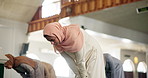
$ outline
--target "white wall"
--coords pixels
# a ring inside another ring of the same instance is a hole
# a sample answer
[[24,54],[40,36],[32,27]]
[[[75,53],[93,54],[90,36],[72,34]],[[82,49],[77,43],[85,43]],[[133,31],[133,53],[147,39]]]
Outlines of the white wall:
[[[28,24],[26,23],[18,22],[11,20],[4,19],[0,19],[0,25],[1,23],[0,28],[0,47],[2,47],[2,52],[6,54],[9,53],[13,54],[14,56],[18,56],[21,48],[22,44],[23,43],[27,41],[27,34],[26,36]],[[16,78],[21,78],[19,74],[17,74],[12,68],[11,70],[5,69],[4,76],[4,78],[13,78],[11,77]]]
[[120,60],[121,60],[121,55],[120,57],[121,53],[121,52],[119,48],[114,48],[116,49],[112,49],[109,51],[103,53],[107,53],[116,58]]
[[[55,59],[60,56],[54,52],[53,48],[49,42],[45,42],[35,41],[29,41],[29,46],[28,53],[32,53],[36,55],[39,59],[40,60],[48,63],[53,64]],[[46,52],[42,52],[43,48],[44,49],[50,50]]]
[[26,36],[28,24],[26,23],[18,22],[10,20],[2,19],[0,19],[0,24],[3,26],[0,26],[0,37],[1,35],[0,40],[0,47],[2,47],[4,53],[9,53],[13,54],[18,55],[19,52],[21,48],[22,44],[23,43],[27,41],[27,34]]

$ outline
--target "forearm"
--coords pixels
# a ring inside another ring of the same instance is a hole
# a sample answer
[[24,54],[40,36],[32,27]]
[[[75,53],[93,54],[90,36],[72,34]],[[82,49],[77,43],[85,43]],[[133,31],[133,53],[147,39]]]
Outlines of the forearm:
[[80,62],[76,64],[78,65],[77,66],[80,73],[81,78],[87,78],[87,71],[85,66],[85,62]]
[[75,53],[76,59],[76,64],[80,73],[81,77],[82,78],[87,78],[87,73],[86,64],[85,60],[84,53],[80,51],[80,52]]

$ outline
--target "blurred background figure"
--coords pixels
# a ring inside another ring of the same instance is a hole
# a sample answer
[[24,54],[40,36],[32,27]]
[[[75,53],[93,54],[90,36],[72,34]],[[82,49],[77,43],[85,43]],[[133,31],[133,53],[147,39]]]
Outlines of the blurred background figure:
[[50,64],[36,60],[31,59],[25,56],[21,56],[15,57],[10,54],[6,54],[6,56],[10,59],[5,63],[5,67],[8,69],[11,69],[12,68],[17,72],[24,78],[56,78],[55,72],[53,68]]

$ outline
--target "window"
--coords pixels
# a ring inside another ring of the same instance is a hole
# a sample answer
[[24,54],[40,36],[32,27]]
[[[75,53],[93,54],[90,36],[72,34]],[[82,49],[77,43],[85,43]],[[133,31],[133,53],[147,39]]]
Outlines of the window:
[[146,73],[147,71],[147,66],[145,62],[141,62],[138,64],[137,71],[139,72]]
[[124,61],[123,66],[123,70],[127,72],[131,72],[134,71],[134,67],[135,69],[134,64],[130,59],[128,59]]
[[61,9],[60,6],[60,0],[44,0],[43,4],[42,5],[42,18],[44,18],[52,16],[60,13]]

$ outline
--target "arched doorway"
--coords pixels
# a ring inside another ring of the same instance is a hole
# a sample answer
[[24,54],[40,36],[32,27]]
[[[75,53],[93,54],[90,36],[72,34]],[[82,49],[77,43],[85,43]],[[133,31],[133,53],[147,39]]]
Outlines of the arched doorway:
[[139,62],[137,69],[138,74],[138,78],[146,78],[148,76],[146,74],[147,70],[147,66],[145,62]]
[[133,75],[134,77],[133,73],[135,69],[134,64],[130,59],[128,59],[124,61],[123,65],[123,69],[125,74],[125,78],[134,78]]

